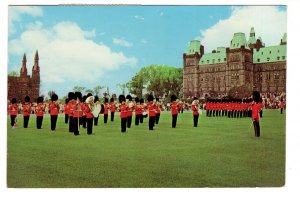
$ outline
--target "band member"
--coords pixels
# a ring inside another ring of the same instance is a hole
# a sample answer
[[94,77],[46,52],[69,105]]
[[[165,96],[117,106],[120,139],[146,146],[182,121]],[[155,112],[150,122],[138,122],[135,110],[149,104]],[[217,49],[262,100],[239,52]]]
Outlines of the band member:
[[260,137],[260,127],[259,123],[260,117],[260,111],[262,110],[263,104],[261,102],[260,93],[256,91],[253,92],[253,96],[252,113],[252,119],[255,133],[255,137]]
[[114,102],[114,98],[111,98],[110,101],[109,110],[110,108],[111,116],[111,122],[115,121],[114,120],[114,116],[116,108],[116,104]]
[[172,128],[176,128],[177,118],[178,113],[178,109],[177,102],[176,103],[177,97],[175,95],[171,95],[171,103],[170,108],[171,106],[172,120]]
[[145,107],[144,100],[142,97],[140,100],[140,108],[142,116],[141,114],[140,119],[140,123],[143,123],[143,120],[145,116],[144,115],[145,111]]
[[194,97],[191,107],[192,111],[193,111],[193,115],[194,127],[197,127],[198,123],[199,115],[199,101],[197,97]]
[[85,108],[88,107],[86,102],[85,104],[85,101],[87,97],[87,95],[84,95],[82,98],[81,103],[82,107],[82,111],[81,124],[83,128],[86,128],[86,117]]
[[[92,113],[91,112],[91,105],[89,103],[85,103],[87,104],[87,107],[85,107],[86,120],[87,126],[87,134],[90,135],[92,134],[93,124],[93,119],[94,117]],[[86,96],[89,97],[93,95],[89,94]]]
[[57,103],[58,97],[55,93],[51,96],[51,101],[52,101],[49,106],[50,113],[51,125],[51,130],[54,131],[56,127],[57,119],[60,107],[58,101]]
[[65,99],[64,109],[65,117],[65,124],[68,124],[69,114],[69,106],[68,105],[69,99],[67,99],[69,98]]
[[[97,126],[98,124],[99,115],[96,117],[94,117],[94,126]],[[94,99],[94,103],[99,102],[99,97],[96,95]]]
[[142,113],[140,104],[140,100],[137,96],[135,99],[135,103],[134,107],[135,111],[135,124],[136,126],[139,125],[140,119],[142,115]]
[[156,108],[154,103],[153,102],[153,96],[150,94],[147,99],[148,100],[147,109],[148,107],[149,117],[149,130],[153,130],[153,128],[155,124],[155,116],[156,118],[155,109]]
[[104,100],[104,105],[103,103],[104,109],[104,124],[107,124],[108,116],[109,107],[108,98],[105,97]]
[[177,101],[177,105],[179,113],[183,113],[183,107],[184,109],[183,105],[183,102],[178,100]]
[[75,96],[74,92],[69,92],[68,95],[69,103],[68,101],[69,119],[69,132],[72,132],[70,133],[74,132],[73,124],[74,126],[73,114],[76,102],[75,100]]
[[9,112],[11,120],[11,126],[14,128],[18,127],[17,126],[16,122],[16,118],[18,114],[18,106],[16,98],[12,98],[11,103],[11,105],[9,105]]
[[158,124],[159,122],[161,109],[162,107],[161,101],[160,103],[159,98],[156,98],[155,109],[155,114],[156,112],[155,119],[155,123]]
[[82,96],[81,92],[75,92],[76,103],[75,106],[73,113],[73,122],[74,134],[75,136],[79,135],[80,119],[81,118],[82,118],[83,111],[82,113],[83,106],[81,102],[82,98]]
[[125,133],[126,131],[127,114],[127,109],[128,109],[127,105],[125,101],[125,96],[123,95],[119,95],[119,104],[120,102],[119,108],[120,112],[121,124],[121,132]]
[[280,106],[280,113],[282,114],[285,107],[285,103],[282,98],[279,106]]
[[27,128],[28,126],[29,119],[30,117],[31,107],[30,98],[29,96],[25,96],[25,102],[22,106],[23,116],[24,121],[23,124],[24,128]]
[[37,129],[41,129],[42,125],[43,119],[45,108],[44,102],[43,104],[44,98],[42,97],[38,97],[37,102],[37,106],[35,107],[36,121]]
[[132,119],[132,112],[134,105],[132,101],[132,99],[131,95],[127,95],[126,97],[128,109],[127,110],[127,128],[130,128],[131,127]]

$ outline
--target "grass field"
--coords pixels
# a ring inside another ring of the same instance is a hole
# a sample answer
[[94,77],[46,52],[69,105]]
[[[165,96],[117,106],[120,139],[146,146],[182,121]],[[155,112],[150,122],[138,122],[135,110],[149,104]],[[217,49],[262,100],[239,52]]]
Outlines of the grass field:
[[35,115],[31,115],[28,129],[22,128],[22,117],[18,118],[20,128],[14,129],[10,127],[8,118],[7,141],[7,186],[11,188],[114,188],[120,187],[125,188],[177,188],[224,187],[277,187],[285,185],[285,144],[286,140],[285,123],[285,112],[282,116],[278,110],[265,110],[261,122],[261,138],[255,138],[253,128],[249,118],[230,119],[226,117],[205,117],[204,113],[199,119],[199,124],[197,128],[192,127],[192,114],[188,112],[179,115],[176,129],[171,129],[171,113],[162,114],[159,125],[151,133],[148,129],[148,119],[141,125],[137,127],[133,125],[124,135],[120,130],[120,119],[117,115],[115,122],[104,125],[102,115],[99,120],[99,125],[93,128],[94,135],[89,136],[84,129],[79,130],[81,135],[76,137],[68,132],[68,127],[64,122],[63,116],[58,119],[56,132],[50,132],[50,119],[44,116],[43,129],[37,130],[35,124]]

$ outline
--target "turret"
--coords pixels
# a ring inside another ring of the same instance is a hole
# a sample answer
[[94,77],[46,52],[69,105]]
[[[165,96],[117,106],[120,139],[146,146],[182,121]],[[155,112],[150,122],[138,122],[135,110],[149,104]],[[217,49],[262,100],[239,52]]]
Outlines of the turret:
[[22,77],[26,77],[27,75],[27,70],[26,65],[27,59],[26,58],[26,54],[24,53],[22,62],[22,66],[20,72],[20,76]]
[[234,49],[241,48],[241,46],[245,46],[244,47],[249,49],[245,36],[245,34],[241,32],[237,32],[239,33],[234,33],[234,36],[232,40],[231,39],[230,49]]
[[32,70],[32,78],[39,81],[40,79],[40,72],[39,61],[39,57],[38,52],[37,50],[35,56],[34,60],[34,64]]
[[283,37],[282,37],[280,45],[286,45],[287,43],[287,33],[284,33]]

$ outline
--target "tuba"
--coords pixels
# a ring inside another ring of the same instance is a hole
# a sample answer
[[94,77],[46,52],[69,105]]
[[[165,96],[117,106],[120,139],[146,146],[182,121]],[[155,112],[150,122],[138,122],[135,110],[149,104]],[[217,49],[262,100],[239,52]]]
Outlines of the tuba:
[[90,109],[90,110],[94,117],[98,117],[98,116],[100,112],[102,107],[101,106],[99,102],[94,103],[94,96],[89,96],[86,100],[85,102],[87,103]]

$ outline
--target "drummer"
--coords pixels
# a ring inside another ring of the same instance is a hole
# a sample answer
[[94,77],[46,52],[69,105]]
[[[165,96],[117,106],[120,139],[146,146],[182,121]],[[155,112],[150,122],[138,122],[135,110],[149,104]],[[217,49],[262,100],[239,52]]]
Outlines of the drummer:
[[[90,135],[92,134],[93,126],[93,121],[94,117],[92,113],[91,112],[91,106],[86,100],[85,102],[87,105],[84,110],[85,110],[86,118],[87,134]],[[88,93],[87,96],[87,98],[93,98],[91,93]],[[94,103],[94,98],[93,101]]]

